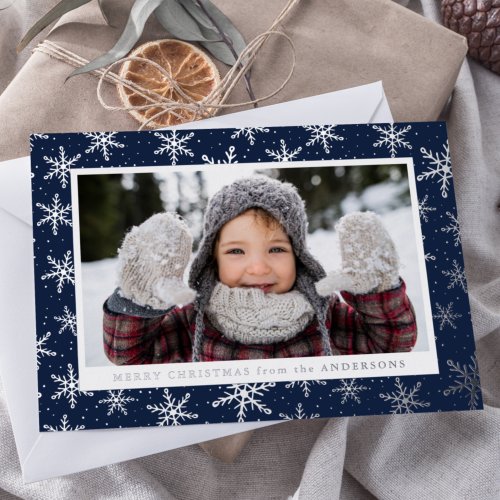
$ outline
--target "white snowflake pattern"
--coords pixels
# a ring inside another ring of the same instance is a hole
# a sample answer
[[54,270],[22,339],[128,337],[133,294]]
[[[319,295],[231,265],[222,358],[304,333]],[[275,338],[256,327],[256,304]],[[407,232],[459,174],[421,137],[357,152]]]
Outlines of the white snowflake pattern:
[[215,162],[214,157],[209,158],[206,154],[202,155],[202,159],[205,163],[214,165],[215,164],[235,164],[239,162],[236,159],[235,147],[231,145],[225,153],[225,159],[221,160],[220,159],[216,161]]
[[315,384],[320,385],[326,385],[326,381],[320,380],[308,380],[306,381],[295,381],[288,383],[285,387],[285,388],[290,389],[294,388],[295,386],[296,385],[301,388],[303,392],[305,397],[309,397],[309,396],[311,392],[311,386]]
[[433,318],[440,321],[440,331],[442,331],[446,324],[455,329],[457,328],[454,321],[463,315],[453,312],[453,302],[450,302],[447,306],[443,306],[438,303],[436,303],[437,314],[433,314]]
[[190,394],[186,393],[182,398],[177,401],[170,393],[168,389],[164,389],[163,397],[166,402],[158,405],[147,405],[147,409],[153,413],[157,413],[159,415],[158,426],[176,426],[181,425],[182,421],[198,418],[198,415],[187,411],[185,407],[190,398]]
[[64,256],[64,259],[60,260],[56,260],[51,255],[47,256],[47,261],[52,265],[52,270],[41,276],[41,280],[50,279],[57,279],[57,290],[60,294],[65,283],[71,284],[75,284],[74,269],[72,262],[71,252],[69,249]]
[[68,307],[64,305],[63,314],[60,316],[54,316],[55,320],[61,323],[61,326],[58,332],[60,335],[63,331],[68,330],[76,336],[76,315],[70,311]]
[[235,139],[241,137],[239,136],[245,137],[248,141],[250,145],[255,145],[255,135],[258,133],[265,133],[269,132],[269,128],[259,127],[245,127],[237,129],[231,136],[231,139]]
[[265,150],[266,153],[277,161],[282,162],[287,162],[295,159],[296,156],[302,151],[302,147],[299,147],[293,150],[290,150],[282,138],[280,141],[280,149],[276,150],[272,150],[268,149]]
[[450,181],[452,177],[451,162],[448,143],[444,143],[444,152],[434,154],[431,150],[428,151],[424,148],[419,149],[424,156],[424,158],[430,160],[430,164],[427,171],[417,176],[417,181],[432,179],[436,176],[438,181],[440,184],[440,190],[443,198],[447,198],[450,187]]
[[418,206],[419,215],[421,219],[425,222],[428,222],[429,216],[429,212],[436,211],[436,208],[427,205],[428,195],[425,195],[423,199],[419,201]]
[[317,418],[321,415],[317,413],[311,413],[308,417],[305,413],[303,409],[302,403],[298,403],[295,409],[295,413],[291,415],[289,415],[285,413],[279,413],[279,415],[282,419],[287,420],[293,420],[312,419]]
[[59,194],[56,193],[53,198],[51,206],[40,203],[36,203],[36,207],[41,208],[45,215],[37,222],[37,226],[48,223],[51,225],[53,235],[57,235],[59,227],[59,225],[63,225],[72,226],[72,222],[67,217],[71,211],[71,205],[69,204],[63,206],[60,201]]
[[450,282],[447,288],[450,289],[456,286],[460,286],[465,293],[467,293],[467,286],[465,274],[464,269],[460,266],[456,260],[453,260],[453,266],[451,270],[442,271],[442,274],[448,277]]
[[381,133],[379,139],[372,145],[375,147],[387,147],[391,153],[391,157],[394,158],[398,148],[406,148],[410,150],[413,148],[410,143],[406,141],[404,135],[411,129],[411,125],[398,129],[394,124],[390,124],[386,128],[377,125],[373,125],[373,129],[374,129]]
[[220,405],[235,403],[234,409],[238,409],[237,418],[238,416],[238,422],[244,422],[249,406],[251,410],[256,409],[262,413],[268,415],[272,413],[271,409],[267,408],[265,404],[261,401],[265,391],[269,391],[270,388],[275,387],[276,383],[272,382],[273,383],[237,384],[232,384],[226,387],[227,389],[233,392],[224,391],[225,396],[222,396],[212,403],[213,407],[217,407]]
[[478,407],[480,392],[479,370],[475,356],[471,356],[471,363],[460,366],[459,362],[454,363],[453,360],[447,360],[447,364],[450,368],[450,372],[454,372],[456,376],[454,385],[450,385],[447,389],[443,391],[444,395],[447,396],[458,393],[460,394],[464,392],[469,398],[469,409],[473,410]]
[[185,135],[181,135],[176,131],[162,133],[158,132],[153,133],[155,136],[161,138],[162,143],[159,148],[154,151],[154,154],[162,154],[166,153],[169,157],[172,165],[176,165],[179,156],[184,156],[193,157],[194,155],[191,150],[187,146],[187,142],[194,136],[194,132]]
[[29,139],[30,145],[30,150],[31,152],[34,144],[34,141],[35,139],[42,140],[48,139],[50,137],[46,134],[34,133],[30,135],[30,141]]
[[430,253],[426,253],[424,256],[425,261],[435,261],[436,259],[436,257],[429,252]]
[[310,140],[306,144],[306,146],[311,146],[317,143],[322,145],[322,146],[326,154],[330,152],[330,145],[331,141],[343,141],[344,137],[338,135],[334,132],[336,125],[313,125],[309,126],[303,126],[307,131],[311,132]]
[[46,347],[46,343],[51,336],[51,332],[47,332],[46,334],[36,340],[37,367],[37,370],[41,364],[41,358],[45,356],[51,357],[56,356],[57,353],[51,350]]
[[339,388],[332,389],[332,392],[338,392],[342,394],[341,404],[346,403],[347,399],[351,399],[355,401],[359,404],[361,401],[359,394],[360,392],[368,389],[366,386],[357,384],[355,379],[350,379],[348,380],[340,379],[341,385]]
[[78,154],[72,158],[68,158],[64,149],[61,145],[59,148],[59,157],[54,158],[46,156],[42,157],[51,167],[48,173],[44,176],[44,180],[51,179],[54,177],[60,181],[62,188],[64,188],[67,186],[70,168],[80,159],[81,155],[82,154]]
[[[424,258],[426,262],[430,261],[434,261],[436,260],[436,256],[432,255],[429,251],[428,253],[425,253]],[[422,236],[423,241],[425,241],[425,235]]]
[[67,376],[64,376],[52,374],[51,378],[60,386],[51,397],[51,399],[60,399],[62,396],[66,398],[72,409],[76,406],[78,396],[82,395],[87,396],[93,396],[93,392],[89,392],[83,391],[78,388],[78,380],[71,364],[67,364]]
[[115,410],[124,414],[127,415],[126,405],[130,402],[137,401],[134,397],[129,396],[125,396],[124,390],[114,391],[110,390],[107,397],[103,399],[99,400],[99,404],[108,404],[108,410],[107,414],[108,416],[114,413]]
[[84,133],[83,135],[91,140],[91,144],[85,151],[85,153],[92,153],[96,151],[100,151],[104,157],[105,161],[108,161],[111,154],[112,154],[109,150],[113,148],[124,148],[124,144],[120,143],[115,140],[115,136],[118,132],[94,132],[92,133]]
[[386,401],[390,401],[391,403],[392,414],[409,414],[415,412],[412,410],[419,408],[426,408],[430,406],[430,402],[421,401],[416,398],[417,394],[421,387],[421,382],[417,382],[415,386],[411,389],[407,389],[397,376],[395,382],[397,391],[393,392],[390,394],[379,394],[379,397]]
[[51,432],[68,431],[78,431],[86,428],[85,427],[84,425],[77,425],[73,427],[72,428],[69,424],[68,415],[67,417],[66,413],[60,421],[61,423],[59,427],[55,427],[46,424],[42,426],[46,430]]
[[449,225],[441,228],[441,232],[446,232],[447,234],[452,233],[454,240],[454,246],[456,247],[460,245],[461,241],[461,236],[459,224],[457,217],[453,214],[447,211],[446,214],[449,217],[450,221]]

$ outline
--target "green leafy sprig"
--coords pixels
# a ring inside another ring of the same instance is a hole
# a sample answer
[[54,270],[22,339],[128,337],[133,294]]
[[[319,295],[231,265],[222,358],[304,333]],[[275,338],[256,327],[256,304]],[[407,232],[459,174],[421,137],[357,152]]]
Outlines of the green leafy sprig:
[[[230,66],[234,65],[246,45],[244,38],[227,16],[208,0],[135,0],[131,8],[127,22],[120,37],[114,46],[106,53],[89,62],[84,66],[73,71],[69,77],[81,74],[107,66],[117,61],[128,54],[141,36],[146,22],[153,13],[162,26],[174,37],[186,41],[199,43],[204,47],[217,59]],[[90,0],[62,0],[48,12],[30,28],[17,47],[18,52],[24,49],[30,41],[50,24],[66,13],[92,1]],[[255,99],[251,87],[248,72],[245,77],[248,92],[251,99]],[[97,0],[102,14],[108,26],[109,22],[101,0]]]

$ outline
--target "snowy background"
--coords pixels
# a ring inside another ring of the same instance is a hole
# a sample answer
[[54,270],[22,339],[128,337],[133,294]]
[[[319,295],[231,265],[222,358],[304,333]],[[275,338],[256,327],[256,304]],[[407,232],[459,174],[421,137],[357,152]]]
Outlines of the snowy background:
[[[407,285],[407,291],[416,311],[418,327],[418,339],[414,351],[428,351],[429,340],[424,317],[424,302],[418,267],[417,246],[411,205],[399,206],[401,202],[395,202],[405,186],[400,182],[384,182],[369,187],[361,193],[349,193],[341,203],[343,213],[368,209],[379,213],[385,226],[395,242],[402,263],[400,273]],[[82,263],[83,316],[86,366],[108,366],[112,364],[105,357],[102,347],[102,305],[116,286],[117,258],[112,258],[91,262]],[[334,230],[319,229],[308,235],[308,244],[312,253],[321,263],[327,272],[339,268],[341,264],[337,236]],[[207,193],[209,197],[223,185],[231,183],[236,179],[254,174],[255,170],[241,166],[236,169],[224,169],[224,175],[207,175]],[[171,198],[175,193],[165,193],[165,197]]]

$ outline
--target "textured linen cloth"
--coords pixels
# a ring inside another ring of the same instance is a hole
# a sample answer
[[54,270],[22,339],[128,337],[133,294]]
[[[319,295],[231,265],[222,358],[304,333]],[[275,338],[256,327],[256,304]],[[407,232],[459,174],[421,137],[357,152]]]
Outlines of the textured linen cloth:
[[[299,498],[308,500],[439,499],[493,500],[500,497],[500,203],[500,114],[500,77],[468,59],[462,66],[451,101],[443,117],[447,120],[464,254],[485,409],[481,411],[410,415],[357,417],[343,419],[295,421],[256,430],[233,464],[225,464],[210,457],[196,445],[60,478],[23,486],[20,469],[5,403],[0,399],[0,499],[47,499],[86,498],[109,499],[285,499],[300,487]],[[7,22],[12,33],[21,32],[30,24],[22,16],[27,2],[19,2],[16,10],[0,12],[1,27]],[[4,46],[12,47],[12,40],[2,35],[0,51],[2,73],[0,83],[4,86],[18,68],[19,62],[5,57]],[[409,8],[439,22],[438,3],[431,0],[416,0],[409,3]],[[0,99],[0,114],[3,122],[14,118],[5,113],[5,96],[13,93],[14,81]],[[35,18],[56,2],[37,2],[37,15],[30,9],[29,15]],[[38,100],[32,97],[27,104],[43,106],[45,96],[39,95]],[[61,103],[46,111],[63,114],[65,106]],[[1,160],[10,157],[0,150]]]

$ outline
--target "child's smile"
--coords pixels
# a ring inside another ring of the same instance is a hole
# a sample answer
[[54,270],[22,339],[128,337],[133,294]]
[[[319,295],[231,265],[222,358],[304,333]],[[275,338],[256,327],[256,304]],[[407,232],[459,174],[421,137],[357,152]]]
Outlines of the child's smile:
[[261,289],[265,293],[284,293],[290,291],[294,284],[296,276],[295,258],[289,237],[278,224],[271,228],[260,218],[256,217],[255,212],[248,211],[233,219],[222,227],[216,249],[216,256],[220,281],[230,287],[240,287],[245,288],[252,287]]

